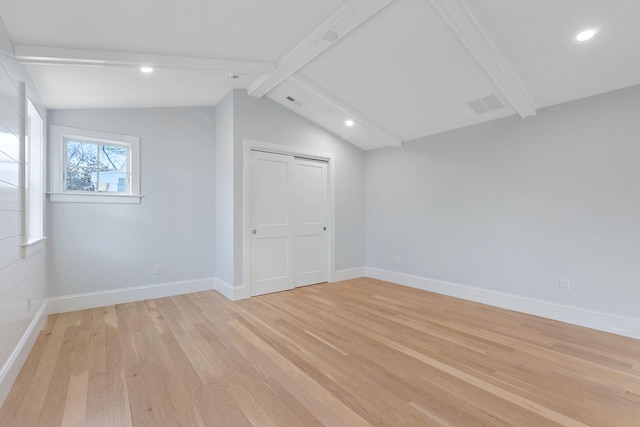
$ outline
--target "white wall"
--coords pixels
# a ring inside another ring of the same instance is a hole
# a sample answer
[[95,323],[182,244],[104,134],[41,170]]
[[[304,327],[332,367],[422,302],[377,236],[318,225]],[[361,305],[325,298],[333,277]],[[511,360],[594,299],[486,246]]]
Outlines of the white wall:
[[215,149],[216,153],[215,174],[216,196],[215,216],[216,224],[216,254],[215,269],[218,280],[224,282],[220,286],[231,287],[233,282],[234,248],[233,232],[234,216],[233,207],[234,187],[233,172],[234,136],[233,132],[234,116],[234,97],[232,91],[216,106],[215,112],[216,122]]
[[[49,241],[51,250],[49,261],[51,296],[60,296],[214,277],[215,263],[215,112],[213,107],[184,108],[77,110],[49,110],[49,124],[136,136],[141,137],[141,204],[121,204],[49,203]],[[154,264],[163,264],[163,275],[154,275]]]
[[269,143],[333,153],[335,157],[335,178],[336,184],[335,207],[336,236],[335,247],[335,268],[338,270],[364,267],[364,152],[360,149],[267,98],[257,98],[249,96],[244,90],[234,90],[234,137],[235,143],[234,160],[235,202],[234,247],[235,264],[234,275],[236,284],[244,284],[244,274],[242,261],[244,252],[243,217],[244,202],[243,193],[244,167],[243,160],[244,140],[249,139]]
[[[21,182],[20,178],[22,171],[20,154],[22,113],[22,100],[18,82],[25,81],[28,87],[28,94],[44,119],[47,111],[37,106],[42,105],[36,90],[25,69],[10,56],[0,51],[0,405],[3,400],[29,351],[37,333],[40,319],[36,316],[46,300],[47,291],[46,268],[47,251],[45,242],[31,247],[33,253],[23,257],[20,246],[23,242],[22,227]],[[10,47],[10,41],[3,37],[3,26],[0,20],[0,48]],[[27,298],[31,294],[33,299],[32,308],[28,309]],[[28,333],[30,326],[37,331],[33,337]],[[23,345],[18,346],[22,339]]]
[[[384,149],[367,152],[365,173],[366,191],[366,266],[508,293],[634,318],[640,318],[640,86],[628,89],[544,109],[535,117],[524,120],[512,117],[405,143],[400,149]],[[571,279],[571,292],[559,292],[558,278]],[[393,255],[400,256],[400,265],[391,264]]]

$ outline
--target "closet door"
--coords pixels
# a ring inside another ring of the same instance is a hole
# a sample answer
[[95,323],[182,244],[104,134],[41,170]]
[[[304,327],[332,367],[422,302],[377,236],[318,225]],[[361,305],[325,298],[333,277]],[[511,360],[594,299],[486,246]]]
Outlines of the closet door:
[[292,187],[293,157],[263,152],[251,151],[251,180],[250,184],[251,210],[251,294],[256,295],[293,289],[294,285],[294,224],[292,218]]
[[326,282],[328,277],[327,242],[327,162],[295,158],[293,164],[293,197],[292,201],[294,225],[294,262],[295,286],[297,287]]

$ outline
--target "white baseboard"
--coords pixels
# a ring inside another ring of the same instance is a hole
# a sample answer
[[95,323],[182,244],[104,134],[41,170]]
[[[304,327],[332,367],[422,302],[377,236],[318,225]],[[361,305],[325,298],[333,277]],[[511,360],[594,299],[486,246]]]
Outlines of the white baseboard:
[[105,306],[172,296],[215,289],[215,283],[214,278],[204,278],[200,279],[164,283],[135,287],[124,288],[94,292],[64,296],[60,297],[54,297],[49,299],[49,312],[53,314],[87,309]]
[[244,286],[235,287],[228,283],[223,280],[216,277],[215,280],[215,290],[217,291],[228,299],[234,301],[246,298]]
[[366,276],[411,287],[503,308],[555,320],[634,338],[640,339],[640,319],[630,318],[584,308],[560,304],[553,302],[453,283],[381,269],[365,267]]
[[[217,291],[231,301],[234,301],[250,297],[246,293],[245,286],[235,287],[221,279],[215,277],[215,290]],[[336,270],[335,273],[333,282],[337,282],[362,277],[365,275],[365,267],[359,267],[357,268],[352,268],[348,269]]]
[[365,267],[356,267],[358,268],[353,268],[337,270],[335,271],[334,280],[332,281],[336,282],[355,279],[365,276]]
[[34,317],[6,362],[0,371],[0,406],[2,406],[30,352],[37,339],[45,321],[49,313],[47,300],[45,301]]

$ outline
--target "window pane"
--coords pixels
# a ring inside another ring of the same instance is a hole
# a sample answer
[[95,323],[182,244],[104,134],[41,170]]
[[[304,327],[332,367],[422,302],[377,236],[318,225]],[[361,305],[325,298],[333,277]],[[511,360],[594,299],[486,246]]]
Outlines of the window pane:
[[25,205],[26,239],[27,243],[41,239],[44,235],[44,183],[43,179],[44,169],[44,145],[43,122],[40,116],[30,100],[27,99],[27,133],[25,141],[25,173],[27,174],[25,178]]
[[100,145],[99,150],[99,191],[116,192],[128,192],[127,183],[128,147],[113,145]]
[[66,190],[71,191],[96,191],[97,177],[95,173],[98,165],[98,145],[91,143],[70,140],[66,142],[67,159],[66,170]]
[[140,162],[140,138],[138,137],[51,125],[51,178],[50,185],[52,202],[65,201],[83,203],[140,203],[140,171],[138,170]]
[[97,191],[97,174],[94,169],[78,167],[71,167],[67,166],[67,175],[66,190],[71,191]]

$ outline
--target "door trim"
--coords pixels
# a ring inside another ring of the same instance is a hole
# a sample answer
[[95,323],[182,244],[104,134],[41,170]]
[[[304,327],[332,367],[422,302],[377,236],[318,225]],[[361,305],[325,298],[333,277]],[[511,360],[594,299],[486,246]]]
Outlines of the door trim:
[[328,184],[327,189],[327,222],[328,232],[327,241],[328,281],[333,283],[335,275],[335,154],[306,148],[289,146],[248,139],[244,139],[243,168],[243,220],[242,224],[243,230],[243,266],[244,298],[249,298],[251,294],[251,239],[250,235],[251,225],[250,211],[251,205],[250,188],[251,150],[295,156],[324,161],[328,162],[327,171]]

